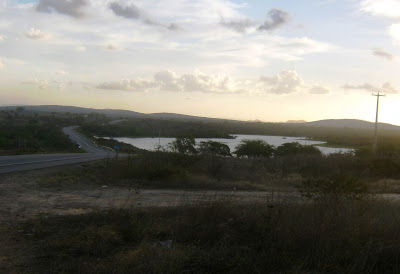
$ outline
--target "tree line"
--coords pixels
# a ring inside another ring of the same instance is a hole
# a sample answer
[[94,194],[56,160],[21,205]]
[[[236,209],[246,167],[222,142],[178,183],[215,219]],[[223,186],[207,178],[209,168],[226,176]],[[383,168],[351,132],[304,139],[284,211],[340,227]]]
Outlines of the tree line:
[[242,140],[232,153],[229,147],[229,146],[224,143],[216,141],[201,141],[198,145],[193,137],[177,137],[168,147],[171,151],[182,154],[206,154],[222,156],[232,156],[232,154],[236,155],[238,157],[243,157],[256,158],[263,157],[267,158],[273,156],[277,157],[287,155],[305,154],[312,155],[321,155],[321,151],[317,148],[311,145],[302,145],[297,142],[283,144],[277,147],[275,147],[262,140]]

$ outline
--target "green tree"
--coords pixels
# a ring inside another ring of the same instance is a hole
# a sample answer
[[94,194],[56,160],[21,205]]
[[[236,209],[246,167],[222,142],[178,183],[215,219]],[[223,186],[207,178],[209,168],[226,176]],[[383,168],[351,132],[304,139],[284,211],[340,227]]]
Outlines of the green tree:
[[266,142],[262,140],[242,140],[240,144],[236,147],[236,149],[234,153],[235,154],[239,157],[245,156],[250,157],[270,157],[274,152],[274,147],[270,145]]
[[292,142],[294,143],[286,143],[282,145],[277,147],[275,153],[276,156],[293,155],[300,154],[304,154],[321,155],[321,151],[317,148],[315,146],[307,145],[301,145],[301,144],[297,142]]
[[170,144],[172,151],[183,154],[197,154],[197,151],[195,147],[196,143],[194,138],[190,136],[191,137],[178,137],[171,143]]
[[202,154],[210,154],[224,156],[231,156],[231,154],[229,146],[223,143],[215,141],[210,141],[204,141],[200,142],[199,147],[199,152]]

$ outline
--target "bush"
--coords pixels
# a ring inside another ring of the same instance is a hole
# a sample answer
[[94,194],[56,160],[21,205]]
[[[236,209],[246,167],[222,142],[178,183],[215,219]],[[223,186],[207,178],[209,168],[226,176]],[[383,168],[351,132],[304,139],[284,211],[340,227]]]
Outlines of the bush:
[[301,154],[316,155],[321,155],[321,151],[317,148],[315,146],[307,145],[302,145],[297,142],[293,142],[295,143],[286,143],[276,148],[275,153],[276,156],[291,155]]
[[190,136],[191,137],[177,137],[170,145],[172,151],[183,154],[197,154],[197,151],[195,147],[196,143],[194,138]]
[[199,147],[199,152],[202,154],[210,154],[224,156],[231,156],[231,154],[229,146],[223,143],[215,141],[201,141]]
[[242,140],[240,144],[236,147],[236,149],[234,153],[239,157],[245,156],[250,157],[269,157],[273,154],[274,150],[274,147],[262,140]]
[[310,198],[314,200],[330,200],[347,199],[352,200],[357,199],[361,199],[365,197],[367,193],[367,188],[366,184],[354,177],[347,176],[341,175],[336,175],[326,179],[310,179],[304,180],[299,188],[301,193],[303,197]]

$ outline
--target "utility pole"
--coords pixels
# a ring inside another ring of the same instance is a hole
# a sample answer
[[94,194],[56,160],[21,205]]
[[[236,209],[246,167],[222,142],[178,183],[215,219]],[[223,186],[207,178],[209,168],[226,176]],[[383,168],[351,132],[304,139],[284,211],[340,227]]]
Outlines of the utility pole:
[[380,97],[383,97],[387,95],[381,95],[379,91],[378,90],[378,94],[372,94],[372,95],[377,97],[376,117],[375,126],[374,142],[373,147],[373,151],[376,155],[377,152],[378,146],[378,123],[379,105],[379,101]]

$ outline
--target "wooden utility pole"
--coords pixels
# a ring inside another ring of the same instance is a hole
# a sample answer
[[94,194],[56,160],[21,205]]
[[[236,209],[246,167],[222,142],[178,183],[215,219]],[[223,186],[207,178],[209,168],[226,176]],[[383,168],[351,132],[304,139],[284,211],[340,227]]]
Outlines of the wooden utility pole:
[[376,155],[377,152],[378,146],[378,123],[379,105],[379,98],[382,97],[387,96],[385,95],[381,95],[379,91],[378,90],[378,94],[372,94],[372,95],[377,97],[376,117],[375,126],[374,142],[373,147],[373,151]]

